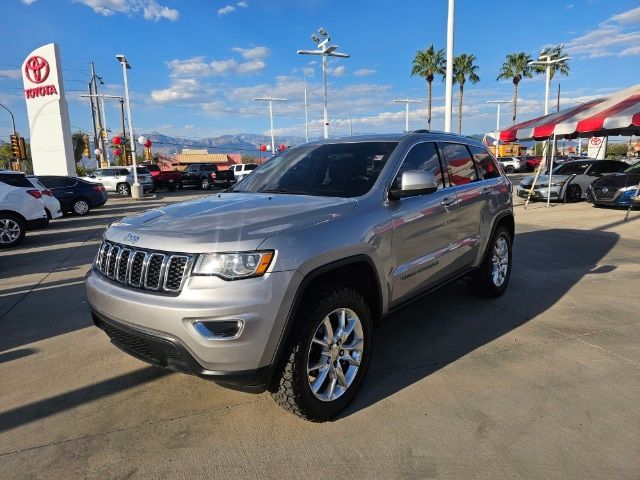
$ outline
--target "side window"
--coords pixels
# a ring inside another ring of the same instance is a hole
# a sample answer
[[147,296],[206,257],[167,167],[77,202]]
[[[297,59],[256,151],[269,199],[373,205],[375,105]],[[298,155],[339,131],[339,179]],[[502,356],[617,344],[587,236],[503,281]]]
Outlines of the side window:
[[64,181],[66,179],[63,177],[52,177],[47,176],[43,177],[38,177],[41,182],[48,188],[61,188],[67,186]]
[[491,155],[483,148],[473,145],[468,146],[468,147],[476,163],[479,175],[484,179],[488,179],[500,177],[500,174]]
[[568,163],[564,165],[555,172],[554,173],[566,175],[580,175],[584,174],[591,164],[584,162],[571,162],[573,163]]
[[444,176],[437,149],[436,144],[431,142],[424,142],[413,146],[406,156],[397,174],[392,187],[394,189],[400,189],[402,176],[403,172],[413,170],[421,170],[433,173],[437,180],[439,189],[444,188]]
[[125,169],[121,169],[117,172],[117,176],[118,175],[126,176],[133,172],[129,171],[131,170]]
[[478,180],[477,174],[475,168],[474,163],[466,146],[461,144],[451,143],[443,143],[443,149],[447,160],[449,177],[450,184],[455,186],[460,185],[464,185]]
[[602,161],[604,162],[595,163],[589,171],[589,175],[598,174],[611,173],[620,172],[624,170],[629,165],[613,161]]
[[104,169],[101,176],[104,177],[112,177],[116,175],[117,170],[109,169]]
[[99,169],[95,169],[91,174],[97,177],[99,177],[103,176],[104,173],[103,170]]
[[4,183],[11,186],[18,187],[26,187],[33,188],[33,186],[29,180],[28,180],[24,174],[6,173],[8,174],[0,174],[0,182]]

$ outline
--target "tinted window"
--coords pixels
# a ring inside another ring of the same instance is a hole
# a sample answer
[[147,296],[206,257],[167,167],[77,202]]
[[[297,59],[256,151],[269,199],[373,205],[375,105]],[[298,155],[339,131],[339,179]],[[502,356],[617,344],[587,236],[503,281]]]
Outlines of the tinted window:
[[18,187],[26,187],[33,188],[33,186],[24,174],[0,173],[0,182],[4,183],[11,186]]
[[76,184],[76,179],[68,177],[43,176],[37,178],[48,188],[62,188],[72,186]]
[[99,169],[95,170],[89,175],[93,175],[97,177],[104,175],[103,174],[103,170]]
[[589,174],[599,174],[610,173],[621,172],[628,167],[628,165],[620,162],[614,161],[605,161],[603,162],[595,163],[589,171]]
[[137,167],[137,174],[139,174],[145,175],[143,174],[149,175],[150,173],[149,169],[146,167]]
[[363,142],[308,145],[288,149],[273,157],[238,184],[232,191],[239,192],[261,192],[341,197],[355,197],[363,195],[371,189],[391,154],[397,146],[397,142],[374,142]]
[[558,167],[552,172],[555,174],[567,175],[580,174],[584,174],[587,169],[591,164],[584,162],[572,162],[565,164]]
[[[476,163],[476,165],[479,175],[484,179],[498,178],[500,174],[491,155],[483,148],[471,145],[468,147]],[[515,161],[513,157],[503,159],[509,161]]]
[[427,171],[433,173],[437,180],[439,189],[444,187],[443,174],[437,149],[435,143],[429,142],[425,142],[413,146],[405,158],[395,178],[392,188],[397,189],[401,189],[401,181],[403,172],[413,170]]
[[119,174],[118,172],[120,171],[113,169],[104,169],[101,176],[104,177],[112,177],[117,175]]
[[257,166],[258,165],[252,164],[246,164],[244,167],[245,170],[254,170]]
[[452,185],[464,185],[472,182],[478,179],[473,161],[469,152],[465,145],[452,143],[444,143],[443,148],[448,164],[449,180]]
[[151,171],[155,172],[160,171],[160,167],[157,165],[146,165],[145,167],[150,171]]
[[121,175],[126,176],[133,172],[129,171],[131,170],[124,168],[126,169],[121,169],[116,172],[115,171],[115,175]]

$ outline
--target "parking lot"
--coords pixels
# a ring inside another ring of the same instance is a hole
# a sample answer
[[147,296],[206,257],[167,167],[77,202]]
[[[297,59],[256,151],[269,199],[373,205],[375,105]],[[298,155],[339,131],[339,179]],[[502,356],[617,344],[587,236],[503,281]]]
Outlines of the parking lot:
[[21,247],[0,253],[0,478],[299,478],[306,476],[379,479],[400,478],[638,478],[640,470],[640,305],[638,293],[640,274],[640,211],[635,211],[624,224],[624,211],[594,208],[588,204],[533,204],[525,211],[517,198],[513,275],[505,296],[489,302],[470,294],[462,281],[448,286],[386,319],[376,332],[372,365],[362,391],[347,412],[331,423],[307,423],[280,409],[267,395],[253,395],[225,389],[201,379],[148,366],[113,347],[104,333],[92,325],[84,295],[83,278],[96,253],[104,228],[116,218],[145,209],[202,195],[196,191],[181,191],[138,202],[116,197],[85,217],[68,217],[52,222],[48,229],[29,233]]

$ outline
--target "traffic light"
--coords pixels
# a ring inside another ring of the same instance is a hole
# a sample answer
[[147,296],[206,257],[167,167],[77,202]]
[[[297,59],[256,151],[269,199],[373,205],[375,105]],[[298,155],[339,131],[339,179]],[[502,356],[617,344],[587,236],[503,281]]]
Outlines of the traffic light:
[[27,158],[25,141],[23,137],[19,137],[19,156],[18,158],[22,160],[26,160]]
[[91,154],[89,140],[89,136],[84,134],[83,138],[83,142],[84,148],[83,153],[83,157],[91,158]]
[[20,152],[20,139],[19,135],[15,134],[10,135],[11,145],[11,149],[13,158],[17,159],[21,159]]

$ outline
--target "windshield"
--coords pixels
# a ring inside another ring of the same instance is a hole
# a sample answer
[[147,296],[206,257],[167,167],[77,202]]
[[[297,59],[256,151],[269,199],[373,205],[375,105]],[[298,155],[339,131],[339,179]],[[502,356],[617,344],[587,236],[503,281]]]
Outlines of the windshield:
[[372,187],[391,154],[397,146],[399,142],[366,142],[348,143],[343,143],[302,146],[286,150],[259,167],[251,174],[235,186],[232,192],[273,193],[344,197],[357,197],[366,194]]
[[637,163],[624,170],[624,173],[639,174],[640,174],[640,162]]
[[145,167],[137,167],[137,174],[146,174],[146,175],[150,174],[150,171]]

